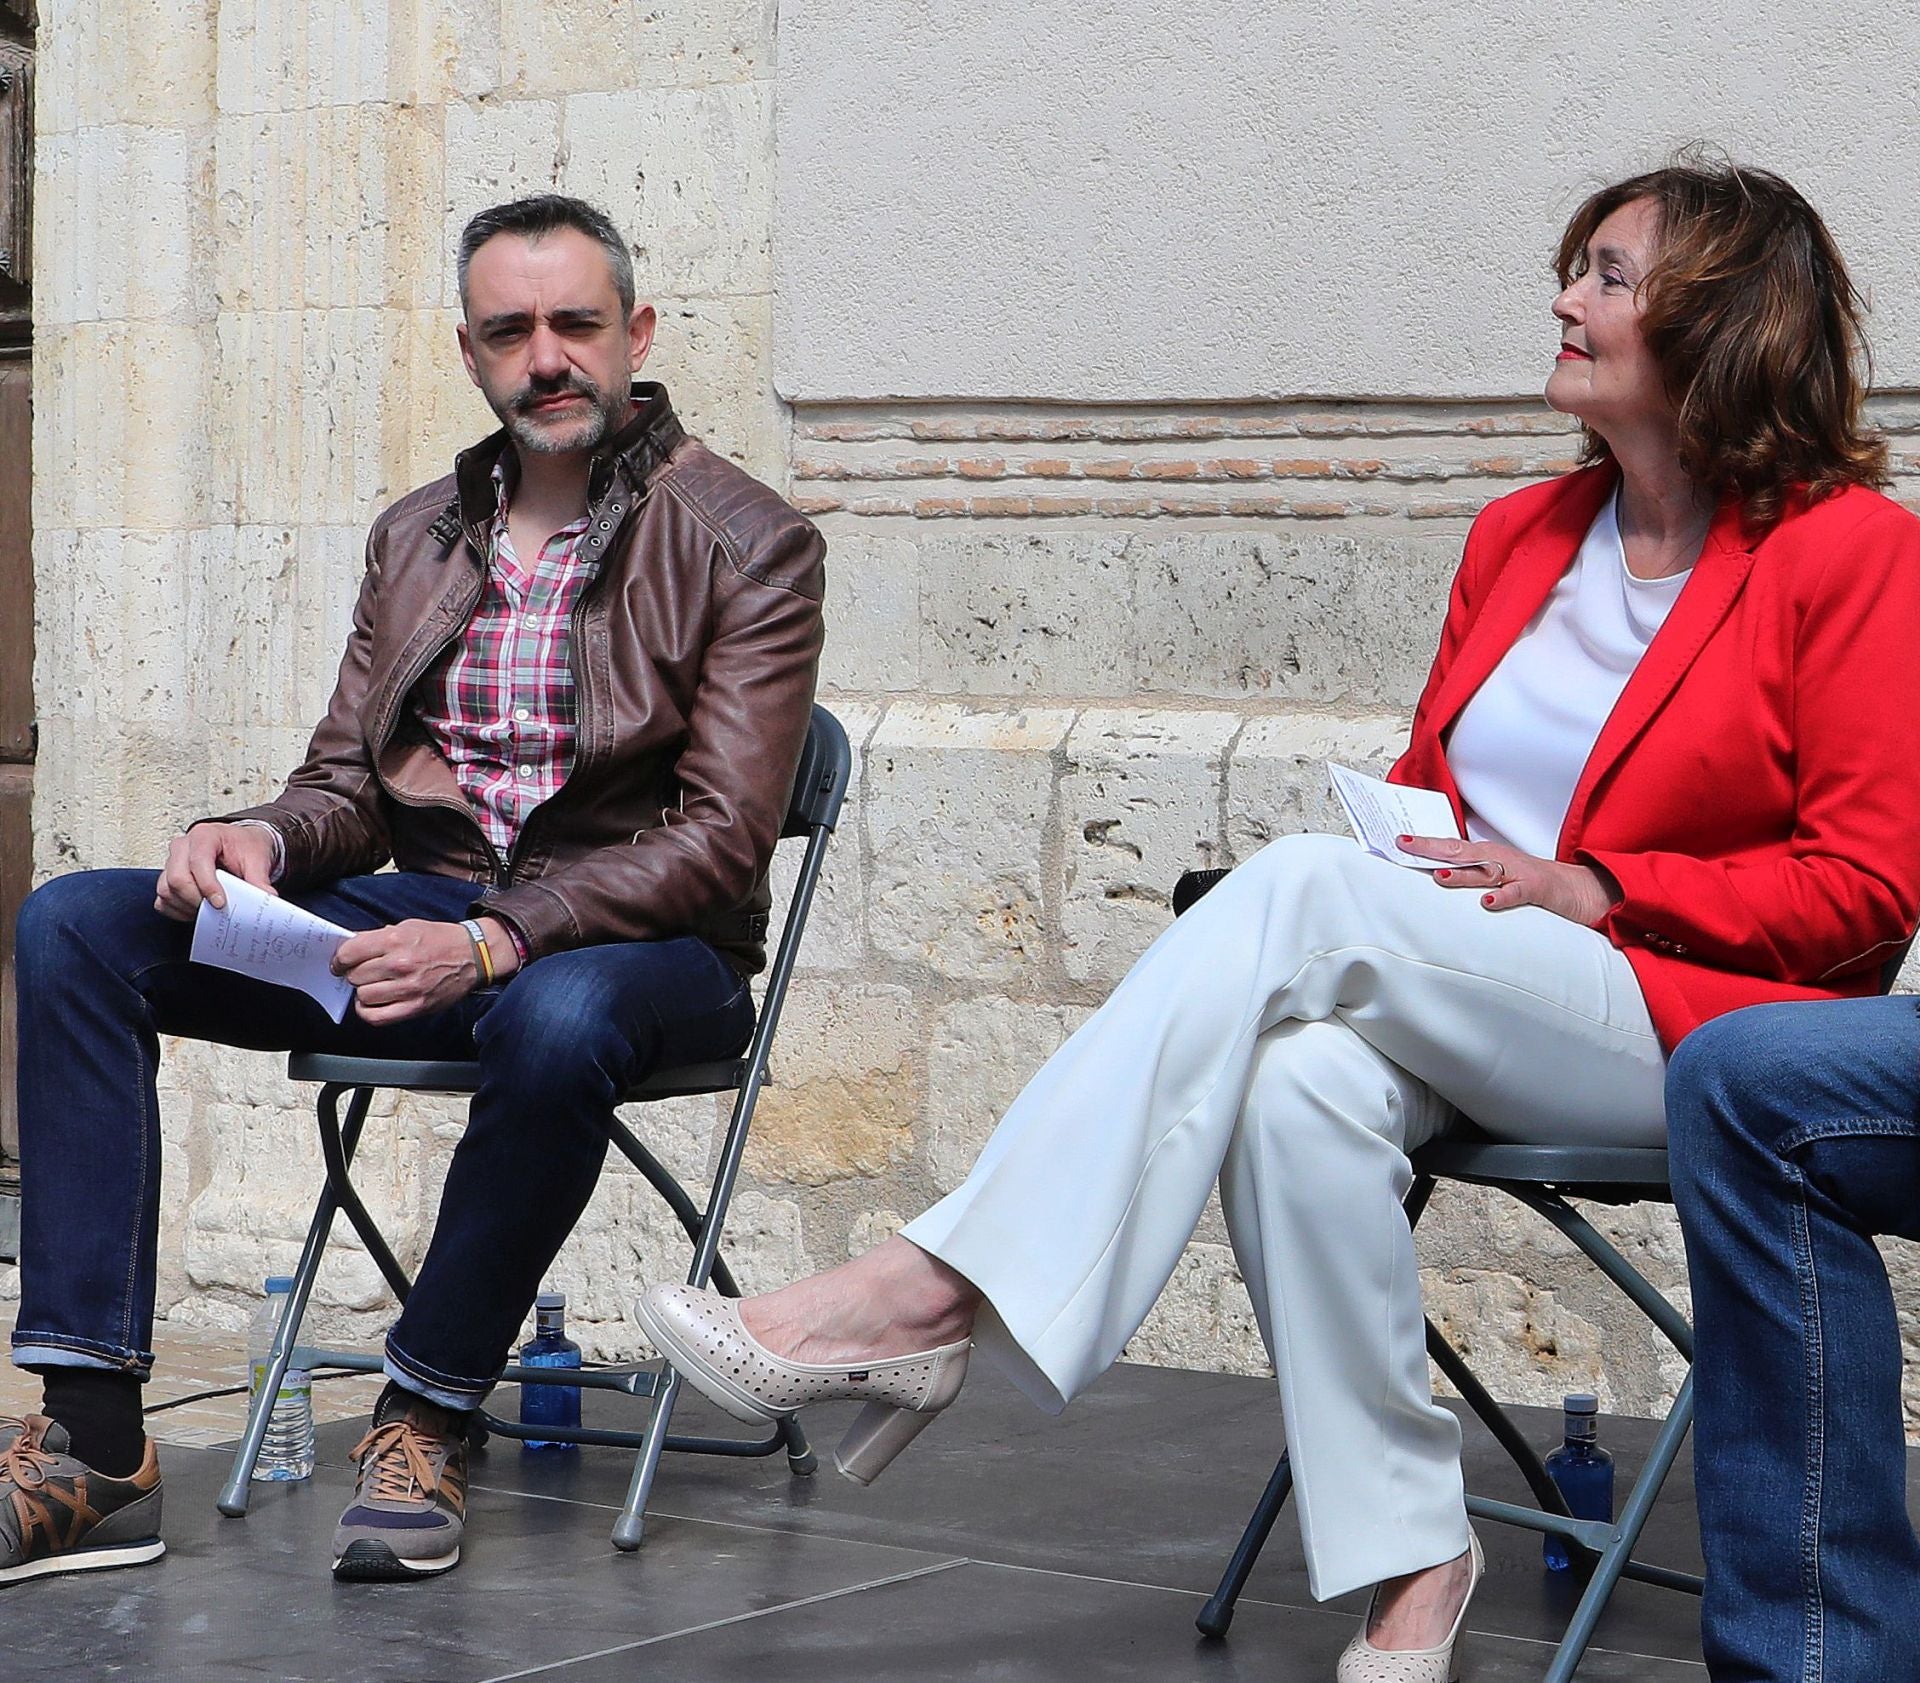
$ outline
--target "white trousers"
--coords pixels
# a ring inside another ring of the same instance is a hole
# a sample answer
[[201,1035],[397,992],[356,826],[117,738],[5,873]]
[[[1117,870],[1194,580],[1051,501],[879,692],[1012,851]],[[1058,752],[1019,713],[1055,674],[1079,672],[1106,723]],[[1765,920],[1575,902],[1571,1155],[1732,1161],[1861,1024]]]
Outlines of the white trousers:
[[1412,1179],[1407,1153],[1464,1114],[1496,1136],[1535,1142],[1654,1144],[1664,1140],[1663,1057],[1630,966],[1602,934],[1536,908],[1490,913],[1478,896],[1369,856],[1344,837],[1281,838],[1235,871],[1155,942],[1096,1014],[1042,1068],[1009,1109],[965,1183],[904,1230],[906,1237],[968,1277],[985,1295],[975,1339],[1042,1406],[1056,1411],[1115,1361],[1164,1288],[1218,1181],[1232,1243],[1277,1374],[1312,1593],[1320,1599],[1457,1556],[1467,1545],[1457,1420],[1431,1398],[1414,1245],[1401,1203]]

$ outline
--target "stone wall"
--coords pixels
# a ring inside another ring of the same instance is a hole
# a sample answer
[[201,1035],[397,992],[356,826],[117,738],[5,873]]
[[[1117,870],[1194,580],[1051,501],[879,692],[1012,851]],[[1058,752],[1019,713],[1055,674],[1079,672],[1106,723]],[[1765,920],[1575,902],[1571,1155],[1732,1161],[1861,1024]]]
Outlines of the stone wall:
[[[1167,921],[1166,889],[1183,867],[1243,859],[1274,834],[1333,825],[1322,761],[1384,765],[1402,736],[1467,520],[1488,497],[1567,463],[1569,438],[1533,401],[1110,403],[781,403],[771,353],[775,177],[773,0],[635,8],[614,0],[357,0],[319,15],[212,0],[43,6],[37,237],[38,871],[157,862],[168,835],[193,816],[256,797],[294,764],[330,685],[371,514],[490,424],[456,362],[450,243],[471,209],[551,183],[601,200],[634,238],[640,284],[663,314],[655,364],[697,429],[812,510],[831,541],[826,698],[848,725],[860,762],[730,1229],[741,1277],[765,1285],[862,1250],[960,1179],[1000,1108]],[[168,1047],[161,1308],[182,1321],[238,1325],[264,1273],[291,1265],[319,1172],[308,1105],[271,1057]],[[1508,1395],[1541,1401],[1578,1382],[1627,1410],[1652,1406],[1673,1368],[1555,1239],[1520,1213],[1448,1190],[1422,1229],[1430,1301]],[[615,1165],[554,1272],[594,1354],[635,1349],[626,1306],[638,1281],[678,1274],[684,1247],[638,1178]],[[1215,1210],[1133,1354],[1253,1371],[1265,1366]],[[460,1119],[452,1105],[387,1103],[372,1123],[362,1180],[406,1259],[418,1258]],[[370,1336],[390,1311],[365,1255],[339,1243],[321,1279],[319,1327]],[[685,1100],[635,1118],[668,1165],[695,1179],[710,1165],[721,1107]],[[1633,1211],[1609,1223],[1678,1296],[1683,1282],[1671,1224]],[[1915,501],[1920,404],[1883,404],[1903,449],[1901,495]]]

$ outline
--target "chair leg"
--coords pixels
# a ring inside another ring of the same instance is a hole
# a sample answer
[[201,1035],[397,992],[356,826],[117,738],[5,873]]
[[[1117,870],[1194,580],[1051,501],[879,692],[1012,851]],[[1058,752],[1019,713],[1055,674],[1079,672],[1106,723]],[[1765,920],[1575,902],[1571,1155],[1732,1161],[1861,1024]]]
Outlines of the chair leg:
[[1462,1357],[1450,1345],[1429,1318],[1425,1321],[1428,1355],[1507,1454],[1527,1482],[1537,1502],[1545,1510],[1566,1518],[1570,1513],[1564,1497],[1545,1470],[1544,1463],[1507,1411],[1488,1393]]
[[681,1382],[680,1374],[669,1365],[664,1370],[666,1383],[656,1395],[645,1441],[635,1464],[625,1504],[613,1527],[612,1540],[615,1547],[624,1552],[637,1551],[644,1538],[647,1504],[665,1445],[672,1414]]
[[1693,1378],[1689,1373],[1621,1512],[1612,1540],[1604,1550],[1544,1679],[1544,1683],[1569,1683],[1645,1526],[1690,1426],[1693,1415]]
[[818,1458],[808,1442],[797,1415],[790,1415],[781,1420],[779,1432],[786,1449],[790,1472],[797,1476],[810,1476],[817,1471]]
[[1215,1592],[1196,1619],[1196,1628],[1209,1637],[1223,1637],[1233,1618],[1236,1603],[1291,1490],[1292,1478],[1289,1455],[1283,1451]]
[[[218,1511],[228,1517],[243,1517],[248,1509],[251,1477],[266,1431],[273,1404],[291,1362],[304,1315],[339,1202],[333,1177],[329,1175],[317,1200],[285,1311],[275,1332],[262,1382],[251,1398],[245,1427],[226,1481],[217,1500]],[[372,1093],[360,1088],[350,1104],[346,1124],[339,1134],[342,1170],[353,1159]],[[319,1102],[323,1118],[333,1119],[339,1088],[323,1087]]]

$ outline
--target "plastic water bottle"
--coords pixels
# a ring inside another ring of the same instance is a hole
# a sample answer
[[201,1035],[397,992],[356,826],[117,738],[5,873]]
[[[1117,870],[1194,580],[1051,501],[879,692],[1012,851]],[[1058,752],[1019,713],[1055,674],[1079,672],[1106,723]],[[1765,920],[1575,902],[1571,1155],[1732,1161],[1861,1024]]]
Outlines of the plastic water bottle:
[[[1612,1521],[1614,1504],[1614,1468],[1612,1455],[1597,1444],[1597,1398],[1590,1394],[1570,1394],[1563,1398],[1564,1422],[1563,1444],[1546,1456],[1544,1466],[1563,1496],[1574,1518]],[[1543,1558],[1549,1571],[1568,1571],[1572,1566],[1573,1552],[1565,1538],[1549,1533],[1544,1537]]]
[[[266,1431],[252,1474],[253,1480],[278,1482],[304,1480],[312,1475],[315,1465],[315,1435],[311,1404],[311,1375],[307,1370],[289,1367],[285,1373],[271,1410]],[[288,1302],[293,1283],[291,1277],[275,1276],[265,1279],[266,1298],[252,1320],[249,1339],[250,1397],[257,1397],[265,1380],[273,1338]]]
[[[520,1363],[525,1366],[578,1369],[581,1365],[581,1348],[565,1336],[566,1297],[559,1293],[541,1293],[536,1300],[536,1335],[520,1350]],[[577,1385],[545,1384],[523,1384],[520,1393],[520,1421],[525,1426],[578,1428],[581,1422],[581,1392]],[[522,1440],[522,1449],[529,1451],[577,1451],[578,1443],[529,1437]]]

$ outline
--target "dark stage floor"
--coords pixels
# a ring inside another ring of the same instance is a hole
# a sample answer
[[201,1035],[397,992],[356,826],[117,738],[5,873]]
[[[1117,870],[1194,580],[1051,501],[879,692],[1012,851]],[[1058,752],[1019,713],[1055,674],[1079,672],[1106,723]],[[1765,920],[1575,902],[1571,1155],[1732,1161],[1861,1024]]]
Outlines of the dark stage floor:
[[[499,1440],[475,1458],[466,1555],[451,1575],[411,1585],[335,1585],[326,1569],[331,1528],[351,1489],[345,1458],[358,1426],[324,1427],[321,1469],[309,1487],[258,1486],[249,1518],[223,1520],[213,1508],[226,1457],[211,1451],[165,1447],[168,1555],[156,1566],[25,1584],[5,1591],[0,1679],[453,1683],[765,1680],[769,1683],[1235,1679],[1324,1683],[1363,1606],[1361,1595],[1323,1608],[1310,1601],[1291,1515],[1284,1515],[1226,1641],[1201,1639],[1192,1623],[1269,1471],[1279,1429],[1271,1383],[1138,1367],[1118,1368],[1058,1421],[1039,1415],[983,1364],[960,1403],[867,1492],[830,1473],[794,1480],[783,1462],[668,1457],[644,1548],[623,1556],[608,1541],[632,1463],[616,1450],[537,1457]],[[1539,1678],[1571,1606],[1574,1585],[1541,1569],[1537,1535],[1483,1525],[1491,1572],[1470,1615],[1469,1683]],[[1703,1678],[1692,1598],[1630,1583],[1620,1588],[1580,1677],[1634,1683]],[[1650,1526],[1650,1557],[1693,1571],[1700,1565],[1686,1460]],[[1469,1483],[1478,1493],[1523,1501],[1526,1491],[1483,1431],[1467,1424]],[[1647,1422],[1606,1419],[1602,1435],[1627,1471],[1652,1437]],[[824,1462],[847,1411],[823,1408],[808,1417]],[[1535,1409],[1525,1417],[1543,1445],[1558,1417]],[[690,1429],[714,1418],[696,1398],[680,1417]],[[590,1413],[606,1421],[621,1401],[589,1396]]]

